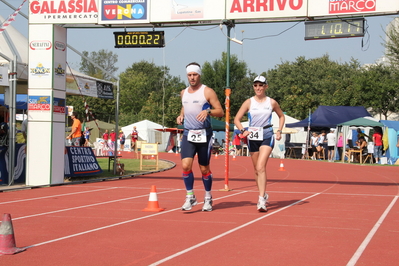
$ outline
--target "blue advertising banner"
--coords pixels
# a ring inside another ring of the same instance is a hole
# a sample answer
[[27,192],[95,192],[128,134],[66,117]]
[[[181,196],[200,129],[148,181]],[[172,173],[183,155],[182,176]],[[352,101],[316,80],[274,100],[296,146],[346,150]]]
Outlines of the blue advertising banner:
[[76,147],[70,146],[72,147],[66,147],[65,160],[65,166],[64,170],[65,176],[70,177],[85,176],[99,174],[103,172],[99,165],[93,152],[92,148],[88,147]]
[[[14,183],[25,183],[26,165],[26,144],[16,144],[15,151],[15,158],[14,179]],[[9,160],[8,147],[6,146],[0,146],[0,184],[2,185],[9,184],[8,164]]]

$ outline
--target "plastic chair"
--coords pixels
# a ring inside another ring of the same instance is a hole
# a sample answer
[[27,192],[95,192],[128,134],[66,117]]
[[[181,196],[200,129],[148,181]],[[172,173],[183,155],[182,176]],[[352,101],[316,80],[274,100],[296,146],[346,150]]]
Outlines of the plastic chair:
[[370,164],[372,164],[374,161],[373,156],[374,150],[374,146],[373,142],[369,142],[367,146],[367,153],[368,151],[367,155],[363,161],[363,164],[365,164],[368,159]]

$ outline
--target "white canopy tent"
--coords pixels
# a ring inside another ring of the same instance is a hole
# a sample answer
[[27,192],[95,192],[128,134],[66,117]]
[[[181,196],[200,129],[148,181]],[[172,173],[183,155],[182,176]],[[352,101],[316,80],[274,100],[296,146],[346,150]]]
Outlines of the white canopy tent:
[[159,143],[159,151],[165,150],[169,138],[170,132],[164,132],[158,131],[155,129],[163,129],[163,126],[154,122],[147,120],[143,120],[138,122],[137,122],[121,128],[127,140],[131,140],[131,134],[133,130],[134,126],[135,126],[139,136],[139,140],[144,140],[148,143]]

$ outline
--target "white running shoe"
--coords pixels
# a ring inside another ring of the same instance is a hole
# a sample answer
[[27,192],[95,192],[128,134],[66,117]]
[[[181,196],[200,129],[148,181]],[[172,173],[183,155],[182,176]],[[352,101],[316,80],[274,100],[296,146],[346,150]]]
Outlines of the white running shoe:
[[265,202],[267,203],[268,201],[269,196],[266,192],[264,195]]
[[268,194],[265,193],[265,195],[262,199],[262,197],[259,198],[257,206],[257,210],[260,212],[267,212],[267,208],[266,205],[268,197]]
[[182,210],[186,210],[187,211],[192,209],[192,206],[194,206],[198,204],[197,200],[196,199],[195,195],[191,196],[187,195],[184,203],[182,207]]
[[212,204],[213,202],[212,197],[205,197],[204,201],[204,205],[203,206],[202,211],[210,211],[214,210],[212,208]]

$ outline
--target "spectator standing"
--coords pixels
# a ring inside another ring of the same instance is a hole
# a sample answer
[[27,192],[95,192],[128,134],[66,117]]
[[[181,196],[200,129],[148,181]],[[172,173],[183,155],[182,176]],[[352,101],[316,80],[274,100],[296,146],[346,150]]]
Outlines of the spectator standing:
[[335,154],[334,149],[335,151],[336,139],[335,130],[336,129],[332,128],[330,129],[330,133],[327,134],[327,138],[328,160],[329,162],[333,162],[335,158]]
[[88,146],[90,146],[90,142],[89,141],[91,133],[90,132],[89,127],[86,127],[84,133],[83,131],[85,141],[84,146],[90,147]]
[[122,130],[120,130],[119,133],[120,151],[123,151],[124,149],[125,140],[125,136]]
[[133,130],[131,134],[131,149],[134,151],[138,150],[136,148],[136,143],[138,140],[138,132],[136,128],[136,125],[135,127],[134,125]]
[[106,129],[102,136],[102,139],[103,137],[105,147],[108,149],[109,145],[108,147],[109,133],[108,129]]
[[338,152],[340,160],[342,159],[343,147],[344,147],[343,140],[343,134],[344,133],[340,132],[338,137],[337,144]]
[[312,160],[316,160],[317,159],[320,148],[319,145],[319,135],[315,132],[313,132],[312,135],[310,142],[312,149]]
[[115,147],[116,138],[116,134],[114,130],[115,129],[112,129],[110,134],[109,137],[109,141],[110,145],[109,145],[111,150],[114,151]]
[[72,112],[71,117],[73,121],[72,129],[71,132],[67,137],[67,139],[71,139],[72,146],[80,146],[80,141],[82,134],[82,126],[80,120],[79,120],[76,112]]
[[233,143],[235,150],[235,155],[237,156],[241,156],[242,148],[241,141],[239,135],[240,134],[235,134],[233,141]]
[[324,130],[322,130],[320,135],[319,138],[319,145],[320,149],[319,154],[322,154],[324,159],[328,157],[328,144],[327,140],[326,131]]
[[374,154],[375,163],[379,163],[380,160],[382,156],[383,147],[382,136],[383,138],[381,127],[375,127],[374,130],[373,138],[374,148]]

